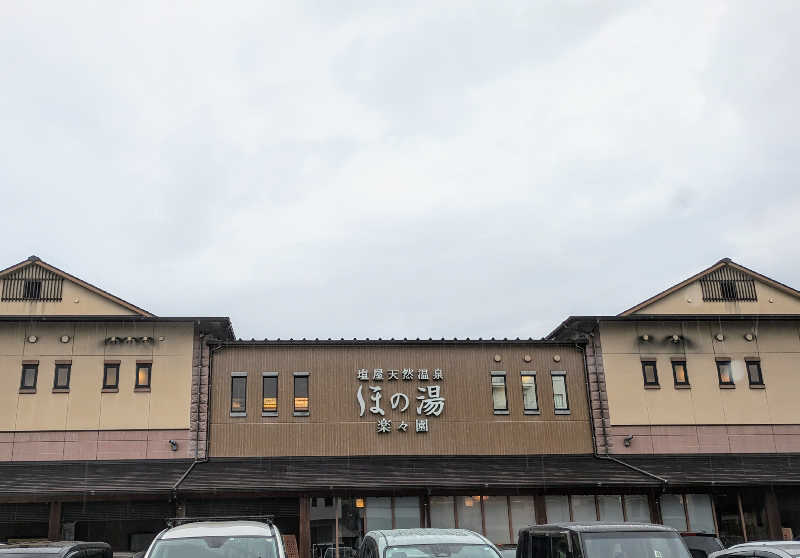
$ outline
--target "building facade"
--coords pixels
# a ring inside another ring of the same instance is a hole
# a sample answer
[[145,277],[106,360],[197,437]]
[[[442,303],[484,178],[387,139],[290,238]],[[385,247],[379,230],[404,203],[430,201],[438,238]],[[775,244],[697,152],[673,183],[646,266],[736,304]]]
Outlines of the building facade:
[[793,411],[800,386],[800,292],[727,259],[615,316],[572,316],[548,337],[555,340],[586,340],[592,408],[598,450],[601,454],[614,455],[665,479],[667,490],[660,505],[666,522],[684,530],[695,528],[687,516],[694,490],[707,489],[713,496],[714,529],[731,542],[780,537],[789,529],[796,535],[800,529],[800,509],[797,505],[796,453],[800,452],[800,417]]
[[[232,337],[228,318],[161,318],[33,257],[0,272],[0,481],[0,537],[61,537],[65,526],[69,534],[82,538],[105,537],[119,547],[130,547],[130,537],[153,530],[171,509],[171,491],[150,491],[141,483],[163,483],[164,475],[176,482],[194,459],[205,457],[207,433],[207,337]],[[103,471],[114,476],[113,487],[103,490]],[[95,476],[96,488],[74,477],[78,473],[84,480]]]
[[520,527],[548,520],[649,520],[659,482],[613,460],[594,457],[583,349],[581,344],[530,340],[231,341],[212,348],[210,460],[197,464],[177,490],[187,516],[224,515],[235,510],[274,515],[283,532],[296,535],[300,556],[322,558],[330,547],[344,553],[357,546],[366,529],[400,527],[462,527],[481,532],[500,545],[513,542]]

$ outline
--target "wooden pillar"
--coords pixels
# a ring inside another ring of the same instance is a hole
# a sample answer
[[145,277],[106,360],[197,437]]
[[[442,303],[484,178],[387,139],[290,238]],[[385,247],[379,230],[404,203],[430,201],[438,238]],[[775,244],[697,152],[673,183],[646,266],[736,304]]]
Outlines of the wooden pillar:
[[61,502],[50,502],[48,533],[48,539],[53,540],[61,540],[61,528],[62,506]]
[[299,558],[311,558],[310,523],[310,502],[309,498],[304,496],[299,498],[299,522],[298,545],[298,550]]
[[661,515],[659,503],[659,496],[655,491],[651,491],[648,496],[648,500],[650,511],[651,518],[651,522],[658,524],[663,524],[663,519]]
[[781,518],[777,498],[773,488],[772,488],[765,492],[764,499],[764,503],[767,521],[770,537],[773,540],[782,540]]
[[543,494],[536,494],[534,497],[534,505],[535,519],[537,524],[546,524],[547,522],[546,506],[545,497]]

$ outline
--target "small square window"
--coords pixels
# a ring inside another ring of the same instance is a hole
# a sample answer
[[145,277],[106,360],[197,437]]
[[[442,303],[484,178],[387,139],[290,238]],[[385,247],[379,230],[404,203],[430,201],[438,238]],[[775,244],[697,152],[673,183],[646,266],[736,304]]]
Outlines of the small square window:
[[56,364],[54,378],[53,389],[69,389],[70,378],[71,370],[71,364]]
[[103,385],[103,389],[118,389],[119,381],[119,363],[106,363],[104,366]]
[[718,376],[719,380],[719,385],[731,386],[735,385],[734,380],[732,373],[732,366],[730,360],[725,360],[723,361],[717,361]]
[[137,363],[136,368],[136,381],[135,388],[151,388],[151,381],[152,363]]
[[644,381],[644,386],[658,386],[659,384],[657,370],[656,361],[642,361],[642,370]]
[[507,397],[505,372],[491,372],[491,390],[493,405],[493,409],[495,413],[500,412],[505,414],[508,410],[508,401]]
[[675,360],[677,361],[672,361],[672,364],[674,383],[677,386],[689,386],[689,380],[685,361],[679,361]]
[[763,386],[764,384],[760,361],[746,361],[746,365],[748,374],[749,384],[752,386]]
[[20,389],[36,389],[38,370],[38,364],[23,364],[22,367]]
[[23,286],[23,299],[33,300],[37,300],[41,298],[41,292],[42,282],[39,280],[25,280]]

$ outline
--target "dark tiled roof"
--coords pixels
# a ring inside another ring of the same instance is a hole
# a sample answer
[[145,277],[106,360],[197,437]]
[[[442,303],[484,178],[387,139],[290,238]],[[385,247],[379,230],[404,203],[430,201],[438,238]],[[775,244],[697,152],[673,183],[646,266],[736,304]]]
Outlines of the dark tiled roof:
[[179,493],[228,492],[295,492],[311,490],[356,490],[375,491],[445,489],[497,489],[579,487],[660,487],[658,481],[612,461],[597,459],[590,455],[572,456],[414,456],[320,457],[297,457],[230,459],[214,459],[197,465],[179,488]]
[[724,455],[698,456],[617,456],[626,462],[667,480],[670,487],[723,485],[754,486],[800,484],[800,454],[756,454]]
[[251,340],[241,339],[225,342],[224,346],[277,346],[294,345],[298,346],[309,345],[378,345],[382,346],[391,345],[548,345],[552,346],[565,345],[573,346],[575,342],[565,342],[545,339],[497,338],[441,338],[437,339],[431,338],[377,338],[373,339],[367,338],[358,339],[332,338],[322,339],[318,338],[282,339],[276,339]]
[[31,497],[58,496],[85,496],[123,494],[168,494],[188,468],[191,462],[186,460],[150,461],[136,461],[104,462],[100,461],[84,462],[62,462],[6,463],[0,464],[0,497],[22,496]]

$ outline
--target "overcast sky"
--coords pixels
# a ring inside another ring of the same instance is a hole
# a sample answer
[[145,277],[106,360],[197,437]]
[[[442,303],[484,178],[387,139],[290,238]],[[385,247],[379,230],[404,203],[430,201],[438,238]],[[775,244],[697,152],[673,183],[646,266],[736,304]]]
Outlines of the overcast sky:
[[726,256],[799,288],[798,237],[800,233],[800,43],[798,2],[431,2],[56,2],[8,2],[0,6],[0,178],[1,268],[34,255],[159,315],[226,315],[242,337],[542,337],[569,314],[615,314]]

